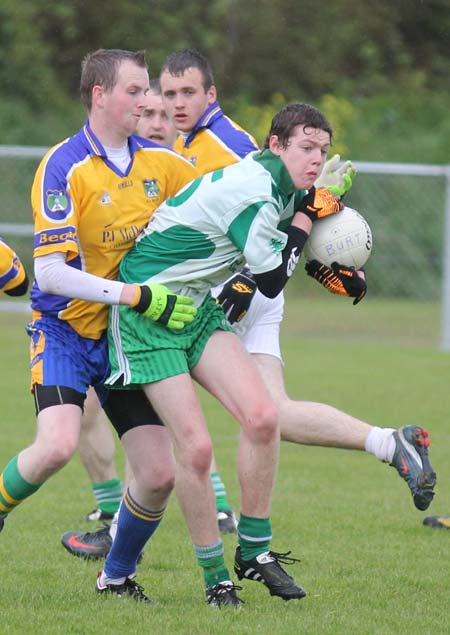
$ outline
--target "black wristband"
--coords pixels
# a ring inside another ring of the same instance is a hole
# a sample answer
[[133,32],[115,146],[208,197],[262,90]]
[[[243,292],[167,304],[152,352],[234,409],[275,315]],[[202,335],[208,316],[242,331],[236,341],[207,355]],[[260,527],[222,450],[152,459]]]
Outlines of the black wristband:
[[143,313],[147,310],[151,303],[152,299],[152,295],[151,291],[149,287],[144,285],[145,286],[140,286],[141,295],[139,300],[137,304],[133,307],[132,307],[135,311],[139,313]]

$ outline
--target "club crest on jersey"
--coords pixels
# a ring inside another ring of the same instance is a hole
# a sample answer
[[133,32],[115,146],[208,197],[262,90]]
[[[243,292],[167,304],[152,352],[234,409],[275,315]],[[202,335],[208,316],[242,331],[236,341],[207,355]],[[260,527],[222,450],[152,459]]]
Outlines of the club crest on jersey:
[[54,212],[65,211],[68,206],[68,201],[66,193],[64,190],[48,190],[46,194],[46,204],[49,211]]
[[147,197],[148,198],[155,198],[159,195],[160,191],[160,189],[157,183],[157,179],[145,179],[143,182],[144,190]]
[[197,158],[196,156],[193,156],[189,157],[189,161],[195,168],[197,164]]
[[100,204],[105,206],[112,205],[112,200],[111,196],[109,192],[106,191],[101,195],[100,200]]
[[271,239],[270,243],[271,245],[272,250],[276,253],[280,253],[284,248],[284,242],[280,239]]

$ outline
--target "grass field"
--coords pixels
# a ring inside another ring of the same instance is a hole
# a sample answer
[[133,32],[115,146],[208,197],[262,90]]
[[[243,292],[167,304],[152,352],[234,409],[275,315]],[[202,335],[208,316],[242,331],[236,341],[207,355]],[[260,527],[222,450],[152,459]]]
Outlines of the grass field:
[[[247,581],[241,594],[246,603],[240,612],[211,610],[204,604],[201,577],[177,504],[172,500],[162,526],[145,552],[138,579],[160,606],[147,607],[114,598],[97,597],[93,590],[99,564],[72,558],[59,543],[64,530],[91,528],[82,518],[93,507],[88,478],[77,457],[9,518],[0,539],[2,574],[0,633],[41,634],[186,633],[206,635],[249,634],[364,635],[449,634],[450,620],[447,610],[450,587],[449,565],[450,531],[432,531],[421,524],[426,513],[415,511],[407,486],[390,467],[363,453],[283,444],[273,508],[274,550],[290,550],[302,561],[289,570],[309,592],[304,601],[287,603],[270,597],[262,585]],[[450,513],[450,467],[447,458],[450,445],[450,356],[438,351],[439,313],[437,305],[365,301],[355,309],[351,303],[327,295],[313,300],[290,298],[282,336],[288,388],[291,396],[330,403],[373,424],[398,426],[415,422],[428,426],[432,440],[432,460],[439,478],[436,496],[429,513]],[[1,466],[33,438],[35,426],[32,399],[28,396],[27,341],[23,327],[27,316],[3,312],[0,316],[1,365],[3,378],[0,459]],[[210,398],[204,397],[219,464],[234,507],[239,507],[235,455],[238,428]],[[232,565],[236,537],[224,536],[228,565]],[[122,452],[118,450],[118,465],[123,466]]]

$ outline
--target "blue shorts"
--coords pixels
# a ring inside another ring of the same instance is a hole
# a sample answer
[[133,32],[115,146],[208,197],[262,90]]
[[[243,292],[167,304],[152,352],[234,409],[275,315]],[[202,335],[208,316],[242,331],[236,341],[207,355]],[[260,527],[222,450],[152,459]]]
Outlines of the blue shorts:
[[31,338],[30,351],[31,384],[32,388],[37,384],[44,386],[65,386],[83,394],[88,390],[89,386],[101,387],[108,376],[110,368],[109,364],[106,333],[100,340],[88,339],[77,334],[69,324],[52,316],[38,316],[27,327],[27,331]]
[[67,323],[50,316],[38,316],[27,327],[27,331],[31,338],[30,350],[31,358],[31,381],[35,399],[36,414],[47,407],[64,403],[71,403],[83,408],[85,396],[89,386],[93,386],[103,407],[120,438],[127,431],[143,425],[164,425],[141,389],[128,392],[125,401],[120,391],[111,391],[103,385],[110,372],[106,334],[98,341],[79,336]]

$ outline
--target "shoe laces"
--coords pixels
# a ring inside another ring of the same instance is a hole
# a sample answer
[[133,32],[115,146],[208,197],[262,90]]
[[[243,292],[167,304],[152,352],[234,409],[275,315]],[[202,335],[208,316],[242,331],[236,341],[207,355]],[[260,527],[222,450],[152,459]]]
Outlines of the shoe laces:
[[301,561],[300,559],[292,557],[289,555],[293,552],[291,550],[283,553],[279,552],[269,551],[269,555],[275,560],[279,563],[285,564],[286,565],[290,565]]
[[133,597],[137,599],[148,600],[148,597],[145,595],[143,587],[129,576],[126,579],[123,585],[124,589],[127,589],[129,593]]
[[208,603],[212,600],[217,600],[219,607],[221,604],[221,598],[226,594],[230,592],[233,594],[235,599],[240,603],[244,604],[245,603],[242,599],[235,595],[234,596],[235,592],[242,590],[242,587],[233,583],[226,582],[228,583],[218,583],[212,587],[209,587],[207,591],[208,595]]

